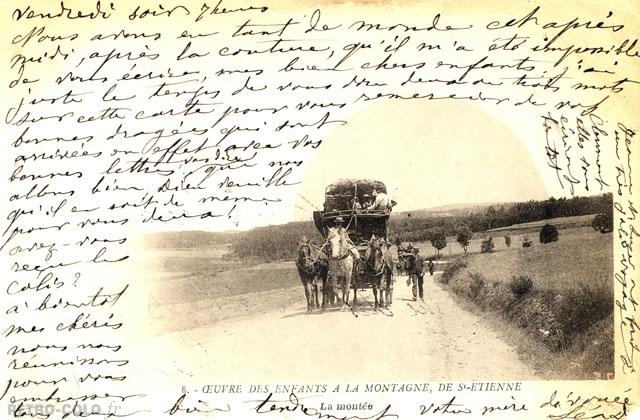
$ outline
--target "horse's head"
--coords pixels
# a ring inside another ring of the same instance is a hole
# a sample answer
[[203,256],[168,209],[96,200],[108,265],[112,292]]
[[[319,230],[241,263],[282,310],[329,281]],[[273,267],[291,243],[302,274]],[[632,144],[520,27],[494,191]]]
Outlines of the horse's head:
[[343,235],[340,234],[336,228],[330,228],[328,234],[327,239],[330,245],[331,251],[331,258],[338,258],[342,254],[343,250]]
[[301,242],[298,246],[298,253],[296,262],[299,267],[306,271],[310,272],[314,269],[313,259],[311,255],[311,248],[309,242]]
[[365,253],[365,258],[370,269],[375,272],[381,272],[384,264],[383,253],[382,247],[384,242],[384,238],[376,238],[374,234],[370,240],[367,249]]

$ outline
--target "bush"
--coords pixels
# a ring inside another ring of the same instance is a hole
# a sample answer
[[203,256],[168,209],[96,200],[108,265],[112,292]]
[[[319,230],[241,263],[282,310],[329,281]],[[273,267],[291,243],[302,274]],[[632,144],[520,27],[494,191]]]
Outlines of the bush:
[[547,223],[542,227],[540,231],[539,236],[540,243],[547,243],[554,242],[558,240],[559,233],[557,227],[553,225]]
[[470,273],[471,281],[469,287],[469,297],[473,300],[477,300],[486,284],[486,280],[482,275],[478,273],[474,272]]
[[488,240],[482,241],[481,246],[481,253],[489,253],[494,251],[495,245],[491,236]]
[[613,312],[614,304],[614,299],[612,287],[603,283],[599,285],[580,283],[575,287],[565,290],[559,301],[558,309],[560,314],[559,318],[563,320],[563,329],[566,336],[568,337],[586,330],[596,322],[608,316]]
[[594,230],[598,231],[602,234],[612,232],[613,228],[613,219],[612,214],[604,213],[600,213],[595,216],[592,222],[592,226]]
[[505,238],[505,245],[508,247],[510,247],[512,242],[511,237],[509,235],[505,235],[504,240]]
[[486,283],[485,279],[481,274],[469,271],[470,270],[462,269],[451,281],[451,288],[454,293],[469,300],[479,302],[479,298],[481,297],[483,289]]
[[533,288],[533,279],[528,276],[524,275],[525,276],[514,276],[509,283],[508,286],[511,291],[518,299],[522,298],[525,294],[529,293]]
[[563,326],[564,325],[562,317],[558,316],[556,296],[554,291],[545,290],[543,291],[533,291],[528,294],[522,299],[517,300],[508,310],[506,314],[507,318],[514,322],[537,340],[543,343],[550,349],[554,351],[558,351],[566,347],[567,342]]
[[580,356],[576,362],[581,366],[584,372],[597,372],[606,373],[615,371],[614,362],[615,355],[614,346],[614,316],[612,312],[610,315],[597,322],[583,333],[576,336],[571,345],[576,349],[585,349],[586,351]]
[[603,283],[599,285],[580,283],[576,286],[565,290],[560,294],[551,290],[540,291],[532,290],[508,309],[507,317],[515,322],[520,327],[555,351],[563,349],[582,333],[588,330],[599,321],[608,317],[613,313],[614,301],[612,287]]
[[441,229],[435,229],[429,234],[430,238],[430,241],[433,247],[436,248],[438,257],[441,249],[445,248],[447,246],[447,242],[446,233]]
[[467,262],[462,258],[457,258],[451,262],[444,270],[442,275],[440,278],[441,283],[448,284],[451,279],[462,269],[467,267]]
[[482,294],[478,300],[481,305],[483,310],[490,310],[504,313],[513,305],[516,300],[514,295],[508,286],[508,285],[500,281],[495,281],[490,284],[486,284]]
[[465,226],[466,227],[462,227],[458,233],[456,241],[463,247],[465,253],[466,253],[471,239],[472,239],[473,233],[469,228]]
[[[450,290],[459,296],[473,303],[483,310],[495,311],[522,329],[536,341],[544,345],[552,351],[560,351],[576,345],[578,349],[591,348],[588,353],[605,361],[606,366],[595,370],[610,372],[613,337],[611,330],[611,322],[614,306],[614,297],[610,281],[603,281],[592,283],[581,282],[561,290],[539,290],[534,287],[534,279],[526,275],[513,276],[509,282],[487,281],[481,274],[469,270],[465,259],[459,258],[446,268],[443,282],[448,283]],[[582,364],[595,363],[584,358]]]

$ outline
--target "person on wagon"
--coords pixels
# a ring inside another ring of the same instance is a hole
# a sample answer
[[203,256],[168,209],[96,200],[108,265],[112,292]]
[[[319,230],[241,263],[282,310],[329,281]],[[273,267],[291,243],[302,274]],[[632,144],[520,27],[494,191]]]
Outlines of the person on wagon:
[[391,201],[388,195],[383,192],[379,192],[374,188],[372,194],[374,198],[374,202],[366,210],[383,210],[387,211],[391,209],[392,205],[391,206]]

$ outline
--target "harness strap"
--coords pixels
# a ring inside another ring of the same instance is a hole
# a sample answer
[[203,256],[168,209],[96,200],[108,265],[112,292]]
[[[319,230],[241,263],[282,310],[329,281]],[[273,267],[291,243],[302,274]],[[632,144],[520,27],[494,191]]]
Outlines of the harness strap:
[[338,260],[342,260],[347,258],[351,253],[349,251],[351,250],[346,250],[348,251],[341,255],[340,255],[337,257],[330,256],[329,259],[334,261]]
[[[314,260],[314,263],[318,261],[321,252],[324,248],[329,242],[328,237],[323,244],[323,245],[317,248],[317,251],[316,256]],[[311,244],[309,245],[312,245],[314,247],[316,246]]]
[[301,266],[297,266],[298,270],[302,271],[303,273],[311,275],[315,274],[314,271],[313,267],[310,271]]
[[[384,274],[385,270],[384,263],[382,269],[378,272],[373,273],[370,275],[375,276],[379,276],[383,274]],[[375,270],[375,266],[374,268],[367,260],[364,260],[365,266],[373,270]]]

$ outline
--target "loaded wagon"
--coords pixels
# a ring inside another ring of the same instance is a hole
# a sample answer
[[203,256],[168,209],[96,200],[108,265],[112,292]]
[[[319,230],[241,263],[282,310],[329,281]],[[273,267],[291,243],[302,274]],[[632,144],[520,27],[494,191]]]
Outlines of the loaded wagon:
[[[318,231],[326,238],[331,227],[342,226],[362,257],[372,236],[388,241],[388,222],[392,206],[396,203],[392,201],[390,206],[380,209],[368,209],[375,200],[373,191],[388,193],[385,184],[379,181],[366,179],[354,180],[340,180],[328,186],[325,191],[325,199],[323,211],[314,211],[313,220]],[[366,274],[362,259],[355,261],[352,276],[353,290],[373,288],[372,278]]]

